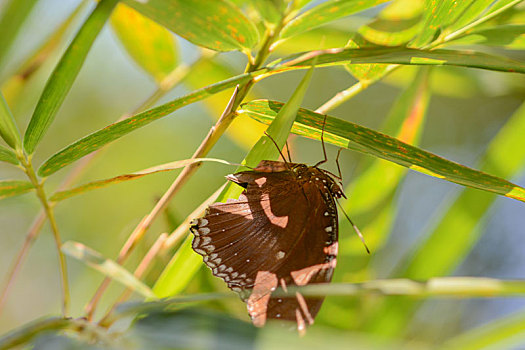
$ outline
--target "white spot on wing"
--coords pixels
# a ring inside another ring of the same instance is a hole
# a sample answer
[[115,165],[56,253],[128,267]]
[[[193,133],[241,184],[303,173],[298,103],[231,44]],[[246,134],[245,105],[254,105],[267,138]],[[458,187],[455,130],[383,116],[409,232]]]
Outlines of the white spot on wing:
[[210,229],[206,227],[202,227],[197,230],[203,235],[206,235],[210,233]]

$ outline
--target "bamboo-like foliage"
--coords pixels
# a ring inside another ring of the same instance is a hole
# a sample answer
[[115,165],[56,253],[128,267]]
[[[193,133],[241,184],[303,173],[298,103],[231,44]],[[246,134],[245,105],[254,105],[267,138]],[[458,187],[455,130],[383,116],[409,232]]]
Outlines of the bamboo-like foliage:
[[[476,349],[524,342],[523,312],[498,318],[492,314],[480,328],[432,329],[430,321],[418,324],[429,301],[446,298],[508,298],[525,295],[524,280],[488,275],[450,277],[487,234],[489,211],[496,199],[524,209],[525,189],[518,176],[525,164],[525,106],[500,108],[495,102],[494,128],[489,144],[462,151],[481,155],[478,162],[458,162],[425,145],[441,131],[431,130],[450,108],[462,109],[472,99],[488,98],[497,90],[508,99],[523,101],[525,9],[521,0],[441,0],[332,0],[311,2],[302,0],[101,0],[90,6],[84,0],[25,60],[8,65],[14,49],[24,44],[19,32],[47,1],[9,0],[0,13],[0,56],[0,199],[6,212],[35,198],[41,208],[20,249],[4,237],[12,227],[0,228],[1,253],[13,261],[0,271],[0,329],[12,319],[27,319],[26,313],[10,316],[19,306],[13,291],[32,261],[19,274],[29,251],[48,221],[58,257],[58,278],[45,276],[57,291],[52,305],[62,304],[62,309],[36,308],[62,315],[27,323],[0,338],[0,349],[32,344],[89,347],[92,341],[104,347],[172,348],[326,347],[387,348],[424,348]],[[339,265],[332,285],[301,287],[301,294],[329,296],[314,325],[303,339],[272,325],[258,331],[246,321],[243,305],[204,269],[200,256],[191,251],[190,220],[201,215],[209,203],[237,197],[242,189],[231,183],[219,188],[224,173],[256,166],[260,160],[280,157],[265,130],[281,149],[288,139],[295,158],[308,154],[307,138],[321,151],[320,140],[348,151],[357,167],[342,161],[343,169],[356,171],[344,184],[349,199],[341,205],[360,224],[372,253],[370,257],[349,232],[349,223],[341,220]],[[387,270],[384,266],[400,249],[396,224],[410,220],[399,196],[404,186],[415,178],[409,173],[430,175],[429,187],[441,188],[453,182],[457,195],[434,212],[436,219],[419,236]],[[150,80],[140,90],[140,103],[124,91],[102,96],[100,103],[109,107],[125,98],[125,113],[101,122],[94,87],[82,73],[110,39],[114,52],[103,52],[108,67],[115,52]],[[376,118],[384,123],[365,122],[344,106],[358,106],[362,98],[370,109],[393,100],[388,112]],[[459,312],[436,316],[441,324],[458,323],[465,318]],[[136,319],[125,331],[114,332],[111,328],[118,320],[131,317]],[[82,212],[99,207],[113,209],[87,221]],[[275,80],[290,88],[284,97],[269,90]],[[94,230],[87,238],[73,231],[84,226]],[[127,200],[130,191],[139,193],[140,205]],[[397,86],[397,96],[376,95]],[[213,117],[212,127],[204,126],[206,115]],[[37,100],[23,98],[38,89]],[[119,297],[111,282],[124,287]],[[295,72],[303,77],[300,83],[292,83]],[[125,303],[133,292],[138,297],[134,303]],[[455,98],[454,108],[447,106],[446,98]],[[342,84],[329,72],[345,77]],[[85,115],[81,122],[68,114]]]

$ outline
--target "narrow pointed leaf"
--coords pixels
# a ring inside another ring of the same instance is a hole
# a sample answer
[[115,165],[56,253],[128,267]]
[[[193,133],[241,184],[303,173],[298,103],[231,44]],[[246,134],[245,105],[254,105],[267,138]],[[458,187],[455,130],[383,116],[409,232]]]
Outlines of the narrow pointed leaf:
[[[274,142],[282,149],[287,139],[310,82],[315,67],[312,65],[290,98],[275,115],[275,118],[272,120],[267,129],[267,133],[272,137]],[[263,135],[247,155],[243,163],[251,167],[255,167],[262,160],[270,160],[279,158],[279,152],[268,136]]]
[[[393,204],[393,197],[397,187],[406,174],[408,169],[396,166],[381,159],[375,159],[363,173],[345,189],[350,199],[345,201],[344,208],[346,212],[351,214],[354,221],[359,222],[367,240],[367,244],[372,251],[378,251],[386,241],[398,208]],[[400,96],[392,108],[390,113],[382,130],[389,135],[393,135],[401,141],[417,146],[420,138],[426,117],[426,112],[430,98],[429,77],[429,69],[422,69],[409,86]],[[362,253],[362,243],[350,236],[342,246],[345,252]],[[343,219],[340,224],[340,232],[351,231],[349,223]],[[370,222],[370,216],[376,218]]]
[[157,82],[161,82],[164,78],[176,68],[178,61],[178,51],[174,37],[168,30],[142,15],[135,10],[123,4],[119,4],[116,8],[111,17],[111,24],[122,44],[126,50],[136,63],[154,78]]
[[79,31],[58,63],[46,84],[34,112],[27,129],[24,138],[24,148],[30,155],[34,152],[37,145],[41,140],[54,119],[57,113],[68,93],[82,66],[93,43],[110,15],[118,0],[101,0]]
[[[431,153],[405,143],[381,133],[359,125],[328,116],[326,120],[325,134],[324,141],[343,147],[355,150],[396,163],[422,173],[462,185],[496,193],[525,202],[525,189],[500,178],[473,169],[448,160]],[[292,129],[293,133],[315,139],[320,139],[321,127],[324,116],[305,109],[300,109]],[[259,100],[243,104],[241,113],[267,124],[271,122],[282,106],[280,102],[264,100]]]
[[375,293],[392,296],[399,295],[418,297],[479,297],[492,298],[496,296],[516,296],[525,294],[525,280],[507,280],[479,277],[442,277],[425,280],[395,279],[373,280],[360,283],[326,283],[312,284],[301,286],[289,286],[287,292],[281,289],[276,291],[276,295],[285,295],[298,291],[305,296],[326,296],[330,295],[349,296],[351,295],[356,296]]
[[465,332],[446,341],[443,345],[443,349],[450,350],[473,350],[494,348],[505,349],[518,348],[525,340],[525,312],[516,312],[510,315],[502,317]]
[[493,4],[484,15],[485,16],[486,16],[497,11],[498,11],[504,7],[510,6],[511,7],[518,4],[524,0],[496,0]]
[[272,0],[251,0],[254,7],[261,16],[267,23],[274,24],[278,23],[281,19],[282,15],[282,9],[279,9],[277,4]]
[[254,24],[244,15],[240,9],[228,1],[222,0],[150,0],[146,2],[135,0],[125,0],[126,4],[194,44],[218,51],[226,51],[237,50],[246,51],[252,48],[258,41],[258,33]]
[[312,29],[350,15],[367,9],[387,1],[388,0],[366,0],[362,1],[348,0],[329,0],[303,13],[288,23],[283,29],[280,36],[281,41],[290,37]]
[[172,162],[164,164],[132,173],[121,175],[103,180],[93,181],[77,187],[68,190],[60,191],[50,197],[50,201],[60,201],[82,193],[96,189],[103,188],[115,184],[131,180],[138,179],[147,175],[179,169],[188,165],[201,162],[215,162],[230,165],[236,165],[223,160],[211,158],[195,158],[193,159],[189,159]]
[[14,74],[9,77],[6,81],[1,84],[1,89],[4,93],[6,99],[9,103],[14,105],[21,93],[25,85],[40,69],[51,55],[53,55],[62,43],[64,39],[72,28],[71,24],[83,11],[89,2],[83,0],[77,7],[49,36],[46,40],[42,42],[40,46],[35,49],[29,56],[19,63],[19,65]]
[[[421,127],[425,118],[430,96],[428,84],[428,70],[420,73],[399,98],[396,103],[392,108],[386,124],[383,129],[386,134],[395,136],[400,141],[417,146],[421,132]],[[383,160],[377,159],[355,182],[351,184],[347,191],[353,197],[348,202],[346,208],[350,209],[353,214],[364,212],[381,203],[397,186],[400,179],[405,173],[405,169],[391,165],[385,166]]]
[[[424,12],[425,16],[424,24],[421,32],[415,40],[411,43],[410,47],[421,47],[431,42],[439,32],[438,32],[448,21],[451,16],[453,9],[456,4],[456,0],[444,0],[438,1],[430,0],[426,0]],[[464,0],[457,3],[468,3],[473,0]]]
[[[160,297],[165,297],[177,294],[184,290],[200,267],[202,267],[202,257],[193,251],[191,245],[192,237],[188,236],[157,281],[154,287],[154,292]],[[287,138],[305,94],[314,70],[313,65],[302,80],[290,99],[274,117],[271,124],[267,129],[268,135],[269,133],[280,148],[285,144]],[[273,142],[264,134],[250,151],[244,160],[243,164],[254,167],[263,159],[276,159],[279,155]],[[228,198],[234,198],[239,196],[243,189],[229,181],[216,201],[224,201]],[[245,167],[241,167],[237,170],[246,169]]]
[[[376,81],[380,79],[386,74],[388,66],[387,64],[347,64],[343,67],[358,80],[362,82],[371,82]],[[359,33],[355,33],[345,46],[345,48],[356,49],[361,48],[361,49],[374,47],[376,46],[370,43]]]
[[34,189],[33,185],[30,182],[17,180],[0,180],[0,199],[3,199],[9,197],[20,195],[28,192]]
[[449,29],[453,31],[457,30],[469,24],[479,17],[495,0],[477,0],[471,2],[469,7],[459,16],[453,25]]
[[507,49],[524,50],[525,48],[525,25],[502,25],[495,27],[471,31],[466,35],[454,40],[448,42],[447,45],[474,45],[495,46],[499,46]]
[[288,55],[298,52],[332,48],[337,47],[344,47],[353,33],[346,30],[344,30],[327,26],[328,27],[321,27],[295,36],[293,40],[288,40],[279,45],[275,49],[281,56]]
[[66,329],[77,328],[79,324],[75,324],[73,320],[69,318],[57,317],[48,317],[36,320],[15,329],[6,334],[3,334],[0,340],[0,349],[14,349],[27,348],[28,342],[41,335],[46,332],[55,332]]
[[423,6],[424,0],[398,0],[393,2],[379,14],[377,18],[365,25],[360,27],[358,32],[368,41],[380,46],[398,46],[406,43],[416,36],[421,31],[423,15]]
[[[459,264],[479,238],[481,233],[478,224],[497,197],[486,193],[465,189],[459,196],[441,219],[437,226],[417,250],[416,254],[405,264],[405,268],[400,272],[402,276],[410,278],[426,278],[448,274]],[[491,142],[480,166],[483,171],[496,173],[507,178],[511,178],[521,169],[525,166],[525,141],[523,137],[525,133],[525,103],[515,113],[498,134]],[[448,247],[445,251],[441,250],[444,244]]]
[[[37,1],[38,0],[10,0],[3,8],[3,12],[1,13],[0,26],[2,33],[0,36],[0,67],[2,70],[5,65],[5,60],[13,43],[16,38],[19,31]],[[0,74],[5,72],[0,71]]]
[[16,165],[20,164],[19,163],[18,158],[17,160],[16,154],[9,149],[6,148],[2,146],[0,146],[0,161],[2,161]]
[[78,242],[68,241],[63,244],[61,249],[65,254],[78,260],[93,268],[106,276],[111,278],[145,297],[150,298],[155,296],[149,287],[139,280],[131,273],[123,267],[112,260],[104,258],[101,254],[86,246]]
[[[211,84],[214,82],[226,80],[236,74],[233,68],[217,60],[203,58],[192,64],[191,71],[182,82],[192,90],[205,85]],[[262,125],[251,119],[242,119],[238,118],[232,122],[226,131],[226,135],[244,149],[249,150],[257,141],[260,135],[264,130]],[[203,105],[210,111],[209,115],[217,120],[221,115],[224,108],[224,104],[230,96],[231,92],[225,90],[210,97],[203,101]],[[254,98],[255,94],[249,91],[247,98]]]
[[38,171],[39,176],[48,176],[88,154],[99,149],[105,145],[122,137],[133,131],[138,129],[154,121],[170,114],[180,108],[203,99],[209,96],[247,81],[256,75],[250,74],[243,74],[224,81],[204,87],[189,94],[162,105],[110,125],[83,138],[63,149],[44,162]]
[[437,49],[433,50],[422,50],[403,48],[369,48],[365,49],[340,49],[322,50],[305,53],[296,54],[286,58],[276,67],[291,68],[301,68],[305,69],[310,66],[314,58],[318,59],[316,66],[328,66],[345,64],[368,63],[384,63],[410,65],[446,65],[475,68],[506,72],[514,72],[525,73],[525,63],[507,58],[478,52],[469,51]]
[[[479,224],[497,197],[492,194],[465,188],[440,219],[438,223],[414,251],[413,255],[406,258],[403,265],[394,272],[395,276],[419,279],[450,274],[456,266],[462,262],[468,252],[480,238],[482,232]],[[525,130],[525,103],[514,114],[491,142],[481,163],[481,170],[491,172],[510,178],[516,175],[525,165],[525,141],[523,137]],[[383,306],[379,308],[370,319],[369,328],[374,331],[385,332],[389,334],[397,334],[403,331],[403,324],[412,317],[413,311],[418,305],[412,300],[386,300]],[[448,247],[445,251],[442,246]]]
[[185,289],[201,266],[201,257],[195,253],[193,251],[191,247],[192,239],[191,235],[184,240],[181,246],[165,268],[153,287],[153,291],[158,298],[163,298],[179,294]]
[[21,137],[15,121],[10,109],[2,93],[0,91],[0,135],[5,142],[13,149],[21,149]]

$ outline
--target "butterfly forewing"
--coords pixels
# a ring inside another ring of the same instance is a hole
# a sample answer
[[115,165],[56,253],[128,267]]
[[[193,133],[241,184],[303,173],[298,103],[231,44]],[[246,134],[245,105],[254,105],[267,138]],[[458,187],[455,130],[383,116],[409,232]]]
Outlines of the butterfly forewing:
[[299,328],[312,323],[322,303],[323,298],[305,298],[298,294],[293,297],[279,298],[270,295],[278,286],[286,290],[288,286],[330,282],[336,261],[338,232],[337,213],[334,197],[340,197],[340,189],[331,177],[316,167],[308,167],[302,164],[262,161],[254,171],[245,171],[227,177],[245,188],[239,199],[211,205],[204,217],[195,221],[192,231],[195,236],[193,243],[194,250],[204,257],[204,261],[215,276],[223,278],[230,288],[239,293],[247,303],[249,313],[255,325],[261,326],[270,318],[296,321]]

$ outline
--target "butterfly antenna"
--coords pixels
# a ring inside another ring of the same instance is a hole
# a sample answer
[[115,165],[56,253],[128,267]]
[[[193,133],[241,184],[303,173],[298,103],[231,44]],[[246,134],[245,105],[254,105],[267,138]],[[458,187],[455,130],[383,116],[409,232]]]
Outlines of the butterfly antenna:
[[265,131],[264,130],[264,134],[270,139],[277,149],[285,164],[288,169],[291,170],[289,166],[288,162],[281,151],[281,150],[274,139]]
[[337,203],[345,216],[352,226],[358,236],[362,242],[368,254],[370,254],[370,251],[368,247],[365,242],[364,238],[362,234],[358,228],[352,221],[349,217],[344,210],[344,209],[340,203],[338,201]]
[[321,161],[317,163],[314,167],[317,167],[322,164],[326,162],[327,162],[327,155],[324,140],[324,131],[326,123],[326,119],[327,115],[324,115],[322,130],[321,135],[322,148],[323,150],[324,160]]

